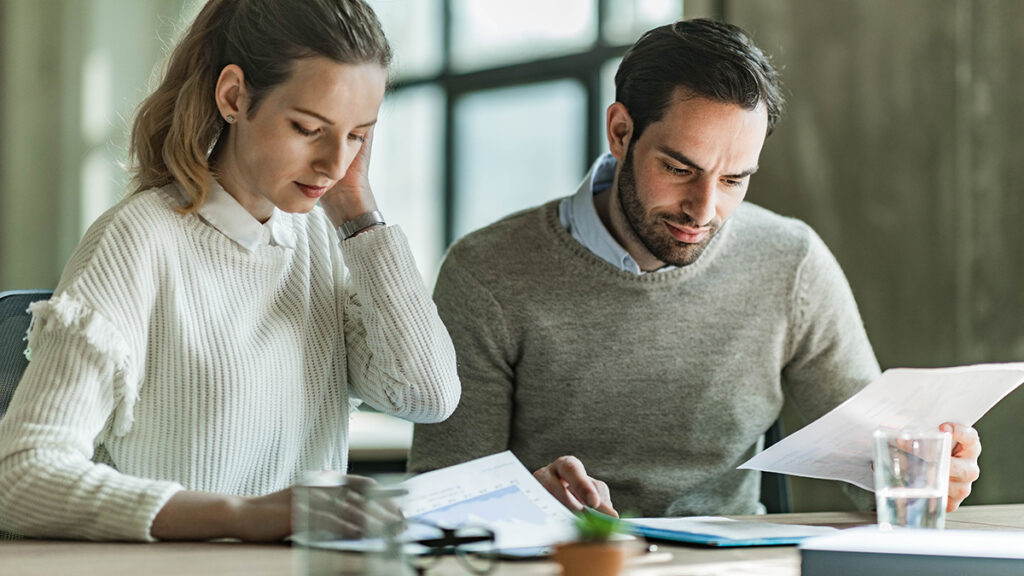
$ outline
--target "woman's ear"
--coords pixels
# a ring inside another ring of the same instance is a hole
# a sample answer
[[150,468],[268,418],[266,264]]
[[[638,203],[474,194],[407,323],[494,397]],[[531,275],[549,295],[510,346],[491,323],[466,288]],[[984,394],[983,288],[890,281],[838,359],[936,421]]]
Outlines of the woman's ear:
[[626,107],[621,102],[616,102],[609,106],[606,116],[606,127],[609,149],[613,156],[620,162],[624,161],[632,135],[633,127],[633,121]]
[[247,96],[245,88],[244,73],[238,65],[230,64],[223,68],[218,78],[214,94],[217,106],[222,117],[230,124],[234,123],[240,116]]

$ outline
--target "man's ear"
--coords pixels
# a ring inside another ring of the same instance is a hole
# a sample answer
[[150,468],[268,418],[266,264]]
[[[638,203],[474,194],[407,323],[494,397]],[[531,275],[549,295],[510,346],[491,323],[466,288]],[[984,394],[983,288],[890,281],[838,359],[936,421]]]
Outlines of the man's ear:
[[633,119],[624,105],[618,101],[609,106],[606,115],[606,130],[610,153],[620,162],[624,160],[633,133]]
[[217,106],[222,118],[231,123],[241,117],[241,111],[247,98],[243,71],[238,65],[230,64],[223,68],[218,78],[214,94]]

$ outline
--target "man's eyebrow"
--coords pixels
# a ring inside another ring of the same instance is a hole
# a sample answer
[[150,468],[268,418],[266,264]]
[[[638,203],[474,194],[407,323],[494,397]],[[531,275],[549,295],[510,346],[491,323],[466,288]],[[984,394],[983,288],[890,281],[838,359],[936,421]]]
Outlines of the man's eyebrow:
[[[297,107],[293,109],[297,112],[314,117],[329,125],[334,126],[335,122],[320,114],[304,108]],[[374,118],[371,120],[363,123],[356,126],[356,128],[366,128],[372,126],[377,122],[378,118]]]
[[[656,149],[660,152],[672,158],[678,162],[696,170],[702,172],[706,170],[682,153],[676,150],[663,146],[657,146]],[[755,166],[734,174],[725,175],[731,178],[743,178],[753,174],[758,171],[759,166]]]
[[759,170],[759,166],[755,166],[744,170],[736,174],[725,175],[730,178],[744,178],[751,175],[755,173]]
[[664,146],[659,145],[655,148],[660,152],[672,158],[678,162],[696,170],[702,172],[706,170],[680,152]]

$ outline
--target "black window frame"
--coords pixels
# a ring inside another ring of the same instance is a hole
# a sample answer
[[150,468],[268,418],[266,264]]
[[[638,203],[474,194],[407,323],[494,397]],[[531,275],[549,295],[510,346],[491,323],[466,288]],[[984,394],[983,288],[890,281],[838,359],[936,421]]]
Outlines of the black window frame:
[[[468,95],[489,90],[530,85],[559,80],[574,80],[584,87],[586,95],[585,116],[585,156],[581,170],[581,174],[589,168],[589,163],[606,149],[604,132],[597,129],[596,119],[603,114],[601,69],[609,61],[621,57],[633,43],[613,44],[605,39],[604,29],[610,10],[611,0],[598,0],[597,5],[596,40],[590,46],[577,52],[549,57],[536,58],[510,64],[464,71],[453,70],[451,59],[452,33],[452,10],[450,0],[442,0],[441,32],[442,36],[441,65],[438,73],[397,79],[391,83],[390,92],[397,94],[406,89],[423,86],[437,86],[444,95],[442,182],[443,216],[442,228],[444,250],[456,240],[455,233],[456,192],[458,185],[455,167],[455,111],[460,101]],[[679,18],[683,15],[684,0],[678,0]]]

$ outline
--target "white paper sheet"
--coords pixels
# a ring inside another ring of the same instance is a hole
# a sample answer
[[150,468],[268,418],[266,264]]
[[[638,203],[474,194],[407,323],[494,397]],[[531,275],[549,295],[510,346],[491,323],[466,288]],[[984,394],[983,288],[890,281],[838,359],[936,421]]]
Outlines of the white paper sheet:
[[405,517],[421,519],[448,527],[471,524],[488,526],[496,533],[496,548],[503,549],[549,546],[574,537],[574,515],[545,489],[510,451],[500,453],[416,476],[400,484],[410,493],[398,500]]
[[988,364],[935,369],[890,369],[861,391],[825,415],[753,457],[738,467],[807,477],[845,481],[868,490],[873,490],[872,461],[872,431],[881,426],[896,428],[936,428],[944,422],[958,422],[972,425],[992,407],[1024,381],[1024,363]]

